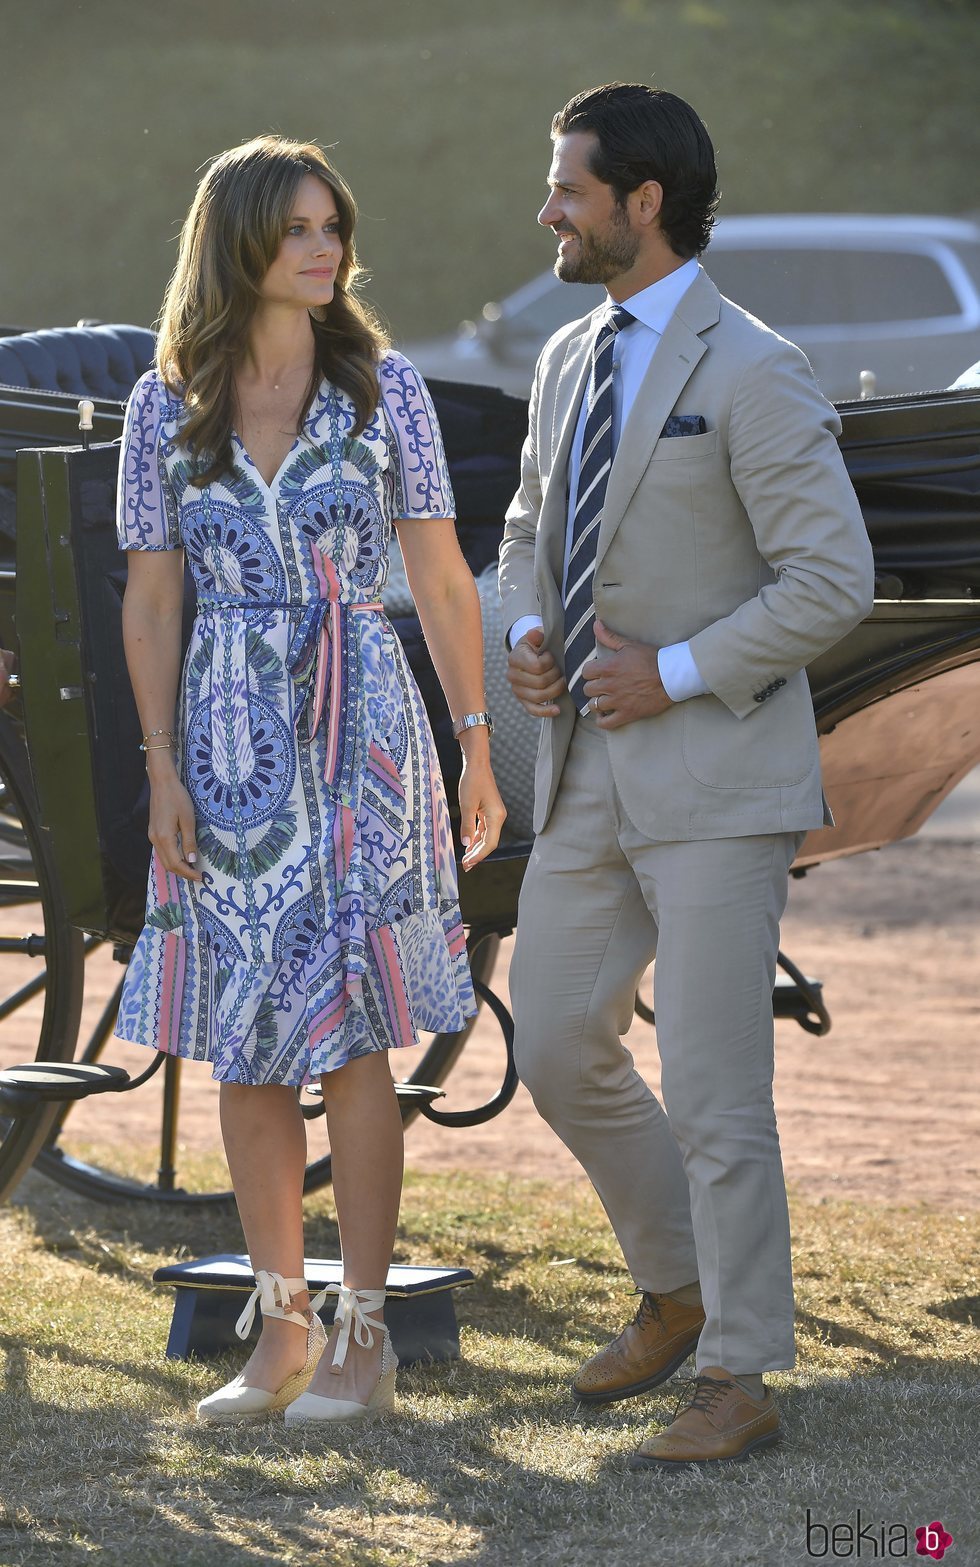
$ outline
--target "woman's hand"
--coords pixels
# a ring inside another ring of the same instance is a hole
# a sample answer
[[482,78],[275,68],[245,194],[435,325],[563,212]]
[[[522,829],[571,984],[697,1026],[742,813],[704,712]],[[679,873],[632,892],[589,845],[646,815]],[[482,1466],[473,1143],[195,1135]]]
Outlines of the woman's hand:
[[[477,586],[461,552],[452,518],[420,520],[395,519],[409,585],[416,603],[428,650],[443,689],[451,715],[478,714],[486,711],[481,613]],[[506,813],[490,764],[489,733],[481,724],[465,730],[458,736],[463,755],[463,769],[459,789],[464,870],[469,871],[496,848]]]
[[203,878],[195,863],[197,852],[193,803],[171,760],[155,765],[150,777],[151,789],[148,836],[165,871],[193,882],[201,882]]
[[461,815],[461,837],[465,850],[461,863],[465,871],[469,871],[496,848],[507,812],[495,782],[488,755],[468,759],[464,751],[463,768],[459,786],[459,799]]

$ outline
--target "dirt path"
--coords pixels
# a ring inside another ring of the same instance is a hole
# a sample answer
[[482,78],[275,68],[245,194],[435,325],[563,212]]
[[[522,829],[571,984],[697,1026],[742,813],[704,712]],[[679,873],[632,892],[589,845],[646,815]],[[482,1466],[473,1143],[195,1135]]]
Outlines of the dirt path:
[[[783,928],[783,948],[805,972],[823,980],[834,1029],[820,1040],[788,1021],[778,1022],[776,1100],[788,1181],[809,1196],[849,1196],[884,1203],[925,1203],[953,1210],[980,1209],[980,843],[920,840],[823,866],[793,884]],[[488,1125],[471,1130],[442,1129],[417,1120],[407,1134],[407,1160],[414,1169],[480,1168],[560,1181],[584,1179],[572,1158],[539,1119],[522,1088],[506,1112]],[[447,1108],[482,1102],[499,1084],[504,1055],[496,1025],[484,1015],[448,1085]],[[190,1149],[214,1146],[217,1134],[215,1094],[204,1067],[185,1070],[179,1135]],[[157,1133],[158,1102],[154,1085],[112,1106],[115,1137],[152,1140]],[[659,1076],[653,1028],[636,1021],[627,1040],[639,1067],[656,1089]],[[105,1100],[83,1111],[95,1138],[106,1136]],[[106,962],[92,994],[91,1011],[118,971]],[[504,994],[508,942],[494,983]],[[76,1112],[76,1136],[87,1130],[80,1110]],[[3,1050],[8,1060],[18,1056],[8,1041]],[[143,1052],[132,1051],[131,1060],[143,1065]]]
[[[807,974],[821,979],[834,1024],[829,1035],[817,1039],[789,1020],[777,1023],[776,1102],[788,1181],[811,1196],[850,1196],[886,1203],[928,1203],[943,1207],[980,1208],[980,845],[918,841],[821,867],[793,883],[781,946]],[[558,1180],[581,1178],[577,1164],[537,1118],[524,1089],[501,1118],[471,1132],[412,1126],[407,1145],[410,1163],[423,1169],[479,1165]],[[493,1090],[502,1054],[487,1024],[485,1066],[475,1037],[449,1083],[453,1105]],[[654,1029],[636,1020],[627,1040],[638,1066],[656,1090],[660,1081]]]

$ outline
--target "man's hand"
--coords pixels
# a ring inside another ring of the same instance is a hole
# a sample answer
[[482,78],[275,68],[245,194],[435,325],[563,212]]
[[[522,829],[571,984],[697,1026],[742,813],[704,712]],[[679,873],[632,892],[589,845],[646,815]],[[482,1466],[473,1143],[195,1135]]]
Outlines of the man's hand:
[[595,624],[596,657],[584,665],[584,689],[596,718],[597,726],[603,729],[616,729],[643,717],[656,716],[674,704],[662,685],[658,664],[658,648],[641,642],[631,641],[607,629],[599,619]]
[[514,695],[528,713],[535,718],[558,716],[559,710],[557,699],[566,688],[566,684],[551,653],[543,648],[544,632],[540,627],[527,632],[510,652],[508,658],[507,677]]

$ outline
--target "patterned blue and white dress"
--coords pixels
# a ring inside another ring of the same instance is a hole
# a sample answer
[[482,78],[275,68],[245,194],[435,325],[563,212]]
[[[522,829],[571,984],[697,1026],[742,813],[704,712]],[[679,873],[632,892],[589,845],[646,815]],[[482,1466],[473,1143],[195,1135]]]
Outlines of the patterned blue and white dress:
[[192,486],[189,456],[179,441],[184,406],[153,370],[137,383],[127,408],[116,519],[122,549],[184,550],[197,587],[197,614],[183,670],[179,706],[178,764],[195,806],[200,885],[175,877],[151,862],[146,920],[127,972],[116,1029],[119,1038],[212,1063],[214,1078],[248,1084],[299,1084],[371,1051],[418,1043],[417,1029],[455,1031],[476,1011],[457,899],[456,869],[444,788],[425,709],[402,647],[380,606],[392,519],[452,517],[454,505],[440,433],[427,388],[406,358],[390,351],[379,366],[381,400],[367,428],[353,438],[354,408],[347,395],[325,382],[272,484],[267,486],[236,435],[232,470],[202,489]]

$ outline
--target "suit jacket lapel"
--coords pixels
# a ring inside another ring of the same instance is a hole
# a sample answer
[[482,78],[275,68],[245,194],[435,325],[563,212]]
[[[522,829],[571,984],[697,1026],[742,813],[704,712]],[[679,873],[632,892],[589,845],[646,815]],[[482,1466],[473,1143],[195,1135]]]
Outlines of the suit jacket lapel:
[[582,333],[568,341],[556,386],[551,436],[554,448],[550,479],[539,522],[544,560],[560,594],[563,571],[568,505],[567,483],[571,450],[582,398],[585,393],[591,365],[591,349],[594,332],[594,316],[585,320]]
[[668,322],[639,389],[621,435],[610,473],[597,543],[597,561],[601,559],[624,516],[654,450],[664,424],[699,361],[707,349],[699,334],[719,320],[720,295],[705,273],[701,270]]

